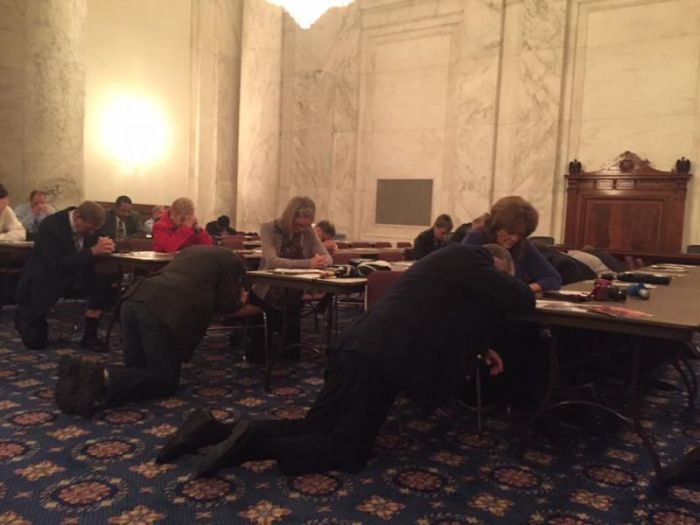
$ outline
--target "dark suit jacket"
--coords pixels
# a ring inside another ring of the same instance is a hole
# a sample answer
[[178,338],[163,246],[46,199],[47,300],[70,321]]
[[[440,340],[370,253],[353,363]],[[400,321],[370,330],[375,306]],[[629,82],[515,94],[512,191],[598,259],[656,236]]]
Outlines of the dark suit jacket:
[[438,241],[434,236],[432,227],[422,232],[415,238],[413,246],[414,254],[414,258],[417,260],[421,259],[436,250],[437,250],[446,244],[442,241]]
[[35,245],[22,269],[16,295],[18,303],[30,304],[37,315],[44,315],[58,299],[73,287],[80,273],[94,265],[95,258],[90,249],[96,242],[97,236],[93,234],[84,236],[83,246],[80,252],[76,249],[72,230],[70,224],[69,213],[76,208],[72,207],[46,217],[41,223],[35,237]]
[[[116,215],[114,209],[106,211],[105,218],[105,222],[100,231],[100,235],[104,236],[108,236],[113,239],[116,239]],[[133,236],[143,232],[143,226],[138,213],[132,211],[125,221],[127,237]]]
[[218,247],[196,245],[184,249],[159,273],[141,280],[124,293],[123,298],[142,302],[165,324],[171,329],[183,359],[188,361],[200,342],[215,313],[230,313],[241,307],[240,294],[245,278],[245,262],[230,250]]
[[429,408],[440,402],[446,397],[455,395],[464,384],[465,375],[473,369],[476,355],[488,349],[497,326],[506,312],[513,310],[530,310],[534,308],[534,296],[527,284],[495,269],[491,255],[483,248],[451,244],[416,262],[385,294],[380,301],[355,324],[341,336],[336,346],[341,351],[356,351],[376,359],[395,386]]

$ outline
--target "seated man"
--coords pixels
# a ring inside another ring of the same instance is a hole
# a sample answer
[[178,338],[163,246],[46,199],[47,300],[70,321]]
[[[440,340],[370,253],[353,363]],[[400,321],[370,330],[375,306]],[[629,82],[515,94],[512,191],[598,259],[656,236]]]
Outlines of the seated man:
[[209,245],[213,244],[211,236],[203,229],[199,227],[193,201],[187,198],[178,198],[172,204],[169,210],[163,214],[153,227],[153,250],[157,252],[173,253],[189,246],[200,244]]
[[46,315],[60,297],[80,291],[90,296],[86,313],[85,331],[81,344],[92,349],[98,344],[97,331],[99,320],[109,298],[109,288],[104,286],[101,279],[96,277],[93,268],[97,256],[114,252],[114,242],[107,237],[98,237],[93,233],[103,225],[105,213],[101,206],[91,201],[85,201],[77,208],[72,207],[49,216],[41,224],[35,240],[35,245],[22,270],[16,293],[17,307],[15,313],[15,326],[26,347],[30,349],[42,349],[46,347],[48,334]]
[[422,232],[415,238],[413,247],[415,260],[418,260],[446,245],[448,234],[452,231],[453,225],[451,217],[446,214],[441,214],[436,218],[435,222],[431,228]]
[[22,241],[26,240],[26,232],[23,226],[17,218],[11,207],[9,206],[10,202],[9,193],[1,183],[0,186],[0,240],[5,241]]
[[91,417],[97,404],[114,405],[130,401],[138,401],[172,394],[178,386],[182,361],[188,361],[202,339],[214,313],[230,313],[242,306],[245,295],[243,284],[245,276],[245,265],[242,259],[229,250],[216,247],[195,246],[182,251],[160,272],[136,282],[124,295],[120,314],[123,346],[124,366],[103,366],[91,360],[65,355],[61,358],[55,396],[58,407],[65,413]]
[[127,196],[122,195],[117,198],[113,209],[107,211],[105,217],[105,222],[101,229],[100,234],[119,241],[125,240],[129,237],[137,236],[143,234],[143,227],[139,213],[133,210],[133,204],[131,199]]
[[415,263],[386,293],[375,306],[342,334],[329,355],[324,385],[307,416],[300,420],[240,421],[231,428],[217,422],[210,413],[197,409],[158,455],[157,462],[168,462],[179,455],[213,444],[197,470],[197,475],[210,475],[224,467],[267,458],[276,459],[282,472],[289,475],[336,469],[354,473],[364,468],[375,439],[398,392],[403,392],[430,409],[449,397],[459,395],[466,376],[474,367],[478,355],[482,355],[492,374],[500,373],[503,364],[497,353],[489,349],[490,340],[497,331],[499,321],[507,311],[534,309],[534,295],[526,284],[514,278],[512,261],[507,251],[497,246],[475,247],[451,245]]
[[335,226],[329,220],[322,220],[315,224],[315,231],[323,245],[331,256],[337,251],[338,247],[333,238],[336,234]]
[[49,215],[55,213],[55,209],[46,203],[46,195],[41,191],[37,190],[33,190],[30,194],[29,202],[22,203],[14,210],[18,220],[22,223],[26,231],[27,240],[33,240],[41,222]]
[[229,226],[231,221],[229,217],[225,215],[220,216],[214,221],[207,223],[206,228],[207,233],[213,237],[220,237],[226,235],[234,235],[239,232]]

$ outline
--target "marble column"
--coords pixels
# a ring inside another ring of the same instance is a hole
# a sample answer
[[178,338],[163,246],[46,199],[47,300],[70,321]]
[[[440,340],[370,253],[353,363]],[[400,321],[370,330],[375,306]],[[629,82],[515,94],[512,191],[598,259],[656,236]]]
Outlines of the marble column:
[[328,219],[335,223],[337,231],[351,235],[355,207],[353,195],[356,173],[359,73],[359,9],[357,3],[345,8],[328,10],[310,29],[301,30],[289,17],[285,17],[283,49],[281,161],[279,188],[279,200],[282,204],[293,195],[308,195],[316,201],[316,219]]
[[3,72],[0,105],[3,115],[0,131],[2,142],[0,146],[0,174],[12,181],[10,185],[15,193],[15,202],[23,201],[30,190],[36,188],[46,191],[54,205],[58,208],[79,202],[84,196],[83,135],[85,77],[83,53],[85,34],[86,0],[35,0],[28,2],[8,0],[0,5],[0,31],[3,51],[0,66]]
[[553,223],[555,185],[560,176],[557,159],[562,82],[567,0],[524,0],[510,2],[506,12],[503,69],[503,81],[501,87],[501,109],[499,119],[497,168],[494,184],[493,200],[512,194],[520,195],[531,201],[540,212],[540,220],[537,233],[543,235],[553,234],[560,241],[558,229]]
[[242,4],[237,0],[195,0],[192,5],[192,117],[190,171],[190,185],[200,221],[205,222],[225,213],[235,220],[236,210],[238,145],[238,118],[240,98],[240,83]]
[[504,3],[485,0],[466,0],[464,7],[450,83],[450,106],[454,109],[452,121],[447,131],[449,161],[446,165],[446,178],[445,190],[450,193],[451,209],[455,219],[461,222],[468,222],[484,213],[490,206],[494,184],[497,141],[496,136],[500,106],[499,92],[501,81]]
[[257,231],[260,224],[279,215],[278,188],[279,172],[282,27],[282,10],[262,0],[243,0],[243,30],[242,37],[240,98],[242,102],[239,115],[238,172],[236,227],[248,231]]

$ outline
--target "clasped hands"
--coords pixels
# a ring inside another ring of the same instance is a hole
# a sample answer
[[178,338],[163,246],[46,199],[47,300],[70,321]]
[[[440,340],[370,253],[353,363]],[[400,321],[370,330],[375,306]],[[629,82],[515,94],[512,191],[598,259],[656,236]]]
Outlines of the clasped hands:
[[97,240],[96,244],[90,248],[94,256],[109,254],[113,253],[115,250],[115,243],[110,237],[104,236],[100,236]]

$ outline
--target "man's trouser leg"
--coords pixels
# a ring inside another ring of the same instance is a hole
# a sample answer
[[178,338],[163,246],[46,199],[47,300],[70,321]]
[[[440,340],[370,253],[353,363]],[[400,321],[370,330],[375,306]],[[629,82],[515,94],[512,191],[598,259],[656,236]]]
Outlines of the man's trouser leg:
[[294,421],[274,420],[252,422],[250,431],[252,445],[249,459],[276,458],[282,473],[292,475],[336,469],[351,472],[359,471],[364,468],[375,439],[395,398],[396,390],[375,362],[369,358],[353,352],[342,352],[330,359],[326,377],[326,382],[306,419]]
[[169,328],[156,317],[142,302],[126,300],[121,307],[121,325],[124,350],[124,367],[107,367],[109,378],[105,400],[107,404],[118,404],[123,402],[145,400],[170,395],[176,390],[179,382],[181,366],[181,356],[174,344],[174,338]]
[[37,314],[29,304],[18,303],[15,312],[15,326],[25,346],[29,349],[37,350],[46,348],[48,337],[48,324],[46,318],[46,312],[42,315]]

